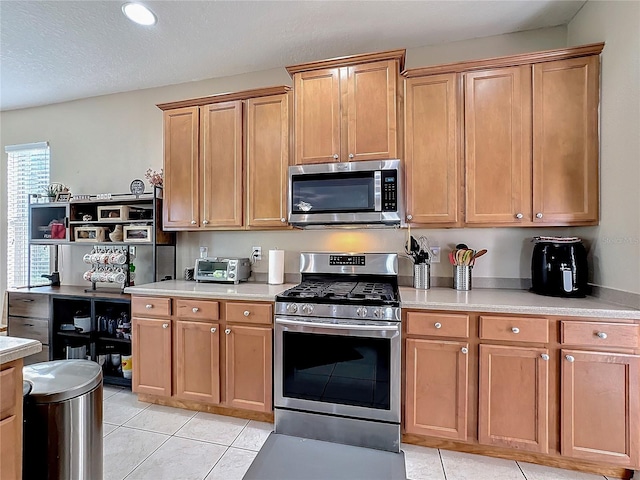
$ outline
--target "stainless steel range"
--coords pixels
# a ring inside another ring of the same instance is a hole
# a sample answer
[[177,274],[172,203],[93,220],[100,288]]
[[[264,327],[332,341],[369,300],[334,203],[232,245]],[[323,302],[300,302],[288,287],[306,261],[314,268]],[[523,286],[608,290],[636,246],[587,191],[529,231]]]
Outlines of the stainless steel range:
[[397,280],[398,270],[398,256],[394,253],[301,253],[302,283],[276,296],[274,371],[275,432],[283,434],[400,452],[401,320]]

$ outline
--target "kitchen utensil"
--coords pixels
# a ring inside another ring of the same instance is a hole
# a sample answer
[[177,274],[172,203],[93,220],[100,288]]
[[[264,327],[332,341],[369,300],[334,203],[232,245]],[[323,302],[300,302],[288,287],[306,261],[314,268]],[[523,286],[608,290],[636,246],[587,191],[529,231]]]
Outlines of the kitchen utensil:
[[475,260],[475,259],[480,257],[487,253],[487,249],[482,249],[474,254],[472,260],[476,261]]

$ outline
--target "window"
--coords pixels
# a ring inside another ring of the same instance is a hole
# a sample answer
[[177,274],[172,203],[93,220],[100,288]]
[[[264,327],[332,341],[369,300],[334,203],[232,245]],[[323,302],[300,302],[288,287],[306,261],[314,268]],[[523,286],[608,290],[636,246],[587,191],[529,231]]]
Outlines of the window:
[[45,188],[50,182],[50,152],[48,141],[38,143],[6,146],[5,150],[8,155],[7,178],[7,286],[12,287],[41,284],[44,282],[41,275],[50,273],[50,246],[33,246],[31,253],[31,281],[29,281],[29,240],[28,236],[29,200],[29,195],[33,193],[43,193]]

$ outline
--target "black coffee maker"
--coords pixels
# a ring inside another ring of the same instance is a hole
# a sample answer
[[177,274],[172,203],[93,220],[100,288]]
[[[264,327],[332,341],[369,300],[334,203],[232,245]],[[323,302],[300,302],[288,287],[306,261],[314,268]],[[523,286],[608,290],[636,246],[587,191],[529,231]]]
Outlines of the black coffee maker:
[[542,295],[562,297],[585,297],[587,293],[587,283],[588,267],[586,250],[580,238],[575,237],[534,237],[535,244],[533,252],[531,265],[532,283],[532,291]]

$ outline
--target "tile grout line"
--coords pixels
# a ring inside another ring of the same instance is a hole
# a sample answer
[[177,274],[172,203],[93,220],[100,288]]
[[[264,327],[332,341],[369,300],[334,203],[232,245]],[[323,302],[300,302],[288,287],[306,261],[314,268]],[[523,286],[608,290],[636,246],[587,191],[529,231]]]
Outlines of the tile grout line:
[[221,461],[224,456],[229,450],[230,446],[228,446],[225,451],[224,451],[220,457],[214,464],[211,468],[206,474],[203,478],[203,480],[207,480],[206,479],[212,472],[215,468],[217,464]]
[[518,468],[521,472],[525,480],[528,480],[526,475],[519,463],[520,462],[516,461],[515,462],[518,467]]
[[[134,468],[123,477],[123,480],[125,480],[143,463],[154,453],[158,450],[167,442],[168,442],[171,437],[172,436],[167,436],[167,438],[155,449],[151,452],[141,461],[134,466]],[[125,428],[129,428],[131,427],[127,427]],[[154,433],[156,432],[151,432]]]
[[[446,470],[444,466],[444,463],[442,458],[441,451],[440,449],[437,449],[440,460],[441,466],[443,472],[444,480],[447,480]],[[405,461],[406,463],[406,458]]]

